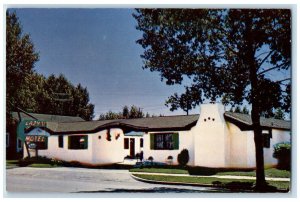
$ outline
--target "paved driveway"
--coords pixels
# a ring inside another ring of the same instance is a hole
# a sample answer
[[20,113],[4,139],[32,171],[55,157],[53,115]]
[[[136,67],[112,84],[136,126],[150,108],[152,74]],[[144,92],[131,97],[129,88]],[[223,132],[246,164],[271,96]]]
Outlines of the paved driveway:
[[137,181],[132,178],[127,170],[90,169],[82,168],[67,168],[63,167],[55,168],[39,168],[21,167],[6,170],[6,189],[8,193],[13,192],[58,192],[62,193],[87,192],[89,193],[94,192],[120,192],[124,193],[133,192],[144,192],[148,193],[157,192],[163,193],[185,192],[189,193],[194,192],[205,192],[216,191],[209,188],[195,187],[191,186],[163,185],[151,184]]

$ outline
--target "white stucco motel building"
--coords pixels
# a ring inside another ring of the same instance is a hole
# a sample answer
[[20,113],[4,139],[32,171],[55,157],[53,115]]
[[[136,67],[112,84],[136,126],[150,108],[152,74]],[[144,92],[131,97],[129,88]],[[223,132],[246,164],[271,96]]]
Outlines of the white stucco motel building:
[[[47,122],[47,128],[32,128],[27,131],[27,139],[30,144],[30,139],[39,142],[38,138],[31,137],[42,135],[46,137],[43,142],[40,138],[38,155],[68,161],[74,161],[90,165],[104,165],[118,163],[122,163],[125,156],[134,156],[142,151],[144,159],[148,159],[151,156],[155,162],[168,162],[171,155],[173,159],[173,164],[177,164],[177,156],[184,149],[188,149],[190,158],[188,165],[193,166],[213,167],[222,168],[255,168],[255,151],[254,136],[251,126],[251,119],[249,115],[229,112],[225,112],[223,104],[201,104],[200,115],[155,117],[147,118],[114,120],[96,121],[64,122]],[[291,142],[291,136],[290,130],[291,126],[290,121],[261,118],[261,124],[263,129],[264,143],[264,157],[266,166],[275,166],[277,163],[277,159],[273,158],[273,145],[282,142]],[[28,155],[25,148],[24,156]]]

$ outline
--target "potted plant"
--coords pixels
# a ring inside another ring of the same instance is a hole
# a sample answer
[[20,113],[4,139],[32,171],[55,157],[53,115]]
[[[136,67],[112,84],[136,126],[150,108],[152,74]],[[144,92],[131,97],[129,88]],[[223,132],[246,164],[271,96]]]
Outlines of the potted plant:
[[153,165],[153,161],[154,159],[151,155],[148,159],[151,163],[151,165]]
[[167,157],[167,161],[171,166],[173,162],[173,156],[169,156]]

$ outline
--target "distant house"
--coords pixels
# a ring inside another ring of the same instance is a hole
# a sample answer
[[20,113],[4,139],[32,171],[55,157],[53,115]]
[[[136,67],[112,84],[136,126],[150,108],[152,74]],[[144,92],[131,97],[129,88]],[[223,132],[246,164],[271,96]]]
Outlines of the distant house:
[[[188,165],[195,166],[235,168],[254,168],[256,164],[255,157],[255,147],[251,119],[249,115],[229,112],[225,112],[223,104],[202,104],[200,108],[200,115],[155,117],[147,118],[98,121],[62,122],[53,121],[47,123],[47,128],[43,129],[35,128],[28,131],[27,136],[43,134],[47,139],[47,145],[42,149],[38,151],[38,155],[69,161],[77,161],[85,164],[96,165],[102,165],[123,162],[125,156],[134,156],[142,151],[145,160],[152,156],[154,161],[167,163],[173,158],[173,163],[177,165],[177,156],[184,149],[188,149],[190,158]],[[276,143],[289,141],[291,140],[290,131],[291,126],[290,121],[260,118],[263,131],[265,166],[276,166],[277,160],[272,157],[273,151],[273,147]]]
[[12,112],[13,125],[8,125],[6,131],[6,158],[9,159],[14,159],[22,156],[23,145],[22,145],[21,141],[17,139],[17,124],[18,124],[20,120],[35,120],[34,118],[38,119],[39,120],[47,121],[53,122],[51,121],[58,122],[68,122],[73,121],[71,122],[85,121],[82,118],[74,116],[68,116],[54,115],[46,114],[28,113],[29,115],[26,114],[22,112],[18,113],[19,112]]

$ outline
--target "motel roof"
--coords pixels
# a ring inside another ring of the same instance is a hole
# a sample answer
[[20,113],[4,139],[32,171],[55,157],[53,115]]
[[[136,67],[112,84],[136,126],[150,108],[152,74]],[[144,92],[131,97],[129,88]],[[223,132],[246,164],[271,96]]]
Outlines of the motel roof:
[[[108,120],[96,121],[81,121],[59,122],[51,121],[53,122],[47,122],[47,129],[53,134],[69,134],[88,133],[92,133],[109,128],[122,128],[125,132],[136,131],[179,131],[188,130],[194,126],[195,126],[199,118],[199,114],[194,115],[188,115],[170,116],[154,117],[146,118],[126,119]],[[250,115],[238,113],[229,112],[225,112],[224,115],[225,120],[233,123],[238,126],[242,130],[251,130],[252,121]],[[270,118],[261,118],[261,126],[265,129],[273,128],[285,130],[290,130],[291,126],[290,121],[281,120]]]
[[52,132],[57,134],[66,133],[73,133],[94,132],[99,131],[103,129],[117,127],[130,130],[149,131],[174,130],[187,130],[195,125],[200,115],[195,115],[185,116],[181,115],[179,116],[175,116],[153,117],[147,118],[125,119],[110,120],[96,121],[70,122],[60,123],[55,122],[51,122],[47,123],[47,128]]
[[[59,115],[45,114],[31,113],[27,113],[30,115],[34,117],[39,120],[54,122],[71,122],[86,121],[80,117],[76,116],[65,116]],[[22,112],[20,112],[21,119],[28,120],[34,120],[33,118]],[[12,112],[12,116],[15,120],[19,120],[19,117],[18,112]]]
[[[238,113],[230,112],[225,112],[224,116],[226,120],[234,123],[239,126],[242,130],[246,130],[250,128],[251,128],[252,123],[251,116],[247,114]],[[286,130],[290,130],[291,128],[291,122],[289,121],[272,118],[267,118],[261,117],[260,119],[260,123],[262,127],[267,128],[273,128]]]

